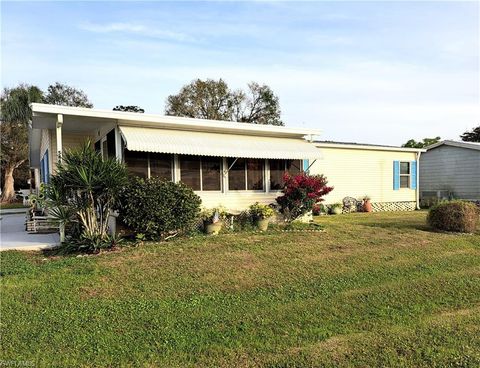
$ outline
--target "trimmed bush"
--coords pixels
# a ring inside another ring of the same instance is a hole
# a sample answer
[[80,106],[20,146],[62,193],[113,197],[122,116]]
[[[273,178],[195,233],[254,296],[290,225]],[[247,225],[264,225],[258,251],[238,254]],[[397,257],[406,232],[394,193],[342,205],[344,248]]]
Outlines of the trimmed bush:
[[296,219],[304,215],[312,210],[314,205],[323,201],[323,197],[333,190],[333,187],[327,186],[328,180],[322,175],[310,175],[307,173],[303,172],[292,177],[289,173],[285,173],[283,178],[284,184],[283,195],[276,198],[276,200],[280,207],[280,211],[288,222]]
[[479,222],[480,212],[476,205],[470,202],[455,200],[456,201],[441,202],[430,209],[427,219],[428,224],[435,229],[454,232],[472,233],[476,231]]
[[161,239],[170,234],[189,231],[197,224],[201,201],[200,197],[194,193],[192,189],[182,183],[176,183],[156,178],[145,179],[137,178],[133,178],[123,191],[121,195],[118,208],[120,215],[120,220],[137,233],[142,233],[149,239]]

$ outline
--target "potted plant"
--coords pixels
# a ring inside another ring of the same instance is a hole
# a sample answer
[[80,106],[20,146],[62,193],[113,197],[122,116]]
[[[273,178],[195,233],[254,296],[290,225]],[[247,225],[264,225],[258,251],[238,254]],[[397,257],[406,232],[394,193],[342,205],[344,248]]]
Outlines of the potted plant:
[[371,199],[369,196],[364,196],[363,201],[363,208],[364,212],[372,212],[372,208]]
[[206,208],[202,209],[200,215],[203,222],[204,228],[205,233],[209,235],[217,235],[221,230],[223,225],[223,221],[222,221],[225,217],[226,211],[221,207],[217,207],[209,209]]
[[312,209],[312,213],[314,216],[325,215],[326,215],[328,211],[327,210],[324,204],[320,203],[318,203],[314,205]]
[[270,206],[261,204],[257,202],[249,207],[249,212],[257,227],[262,231],[267,231],[270,219],[274,214],[274,210]]
[[340,203],[335,203],[330,206],[330,213],[335,215],[340,214],[342,214],[343,208],[342,204]]

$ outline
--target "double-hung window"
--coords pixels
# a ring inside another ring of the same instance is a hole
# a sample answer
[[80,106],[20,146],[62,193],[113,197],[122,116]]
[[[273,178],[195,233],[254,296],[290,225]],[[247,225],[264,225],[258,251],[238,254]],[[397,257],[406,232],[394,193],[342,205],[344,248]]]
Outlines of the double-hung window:
[[411,178],[411,166],[410,162],[400,162],[400,188],[410,188]]

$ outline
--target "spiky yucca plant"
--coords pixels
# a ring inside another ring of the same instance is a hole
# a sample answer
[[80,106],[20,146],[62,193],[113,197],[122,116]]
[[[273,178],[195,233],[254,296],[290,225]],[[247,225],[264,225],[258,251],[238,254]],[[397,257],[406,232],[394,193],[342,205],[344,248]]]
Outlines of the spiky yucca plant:
[[108,218],[118,197],[120,191],[127,182],[127,172],[125,166],[113,158],[104,159],[100,154],[93,149],[91,141],[87,141],[78,149],[68,150],[63,154],[61,162],[57,166],[57,172],[52,176],[47,193],[48,198],[53,216],[58,215],[63,223],[72,222],[78,224],[78,239],[74,239],[83,247],[94,251],[103,246],[109,244],[108,223]]

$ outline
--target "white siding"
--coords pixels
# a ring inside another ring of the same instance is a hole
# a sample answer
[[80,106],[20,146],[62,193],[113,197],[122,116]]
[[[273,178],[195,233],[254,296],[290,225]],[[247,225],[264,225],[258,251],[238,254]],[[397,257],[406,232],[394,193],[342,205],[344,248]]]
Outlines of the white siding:
[[393,164],[394,160],[405,161],[416,161],[416,153],[410,152],[395,151],[324,147],[319,146],[324,158],[317,160],[310,169],[311,174],[321,174],[325,175],[330,186],[334,187],[333,191],[325,197],[325,202],[329,204],[342,201],[347,196],[360,199],[367,195],[371,198],[372,202],[411,202],[416,201],[416,190],[405,188],[393,190]]
[[454,197],[466,199],[480,199],[480,151],[471,149],[442,145],[423,153],[420,160],[420,192],[429,191],[447,190],[453,193]]

